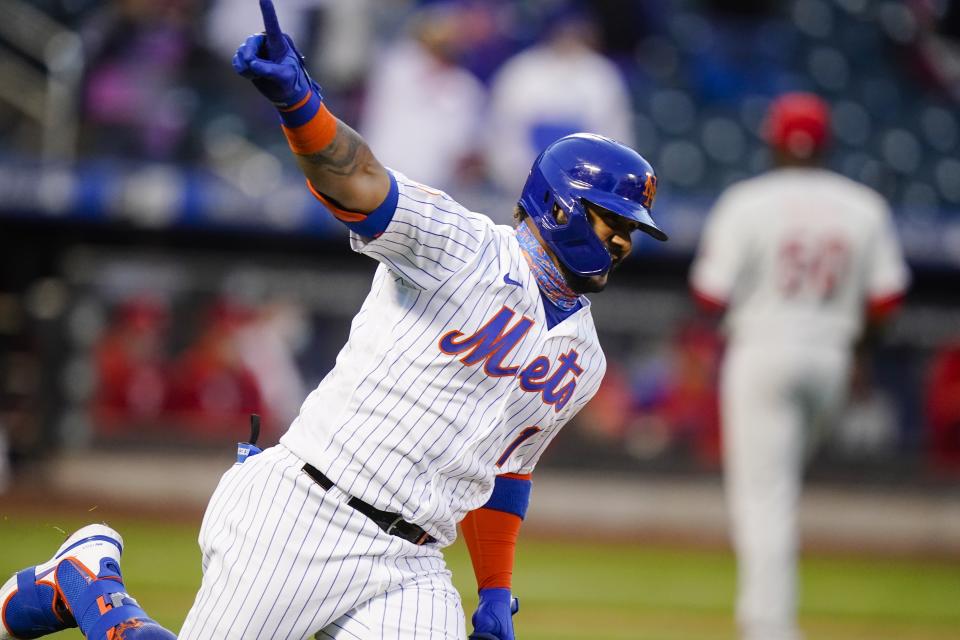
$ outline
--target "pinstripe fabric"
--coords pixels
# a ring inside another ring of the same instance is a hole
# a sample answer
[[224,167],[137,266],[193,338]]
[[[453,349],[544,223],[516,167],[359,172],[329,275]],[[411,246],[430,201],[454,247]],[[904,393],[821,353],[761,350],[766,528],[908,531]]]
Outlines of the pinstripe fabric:
[[[381,509],[396,512],[423,527],[445,546],[455,540],[456,524],[469,511],[485,503],[497,472],[531,472],[547,444],[596,391],[606,370],[587,302],[573,315],[548,331],[540,292],[511,228],[494,225],[487,217],[468,211],[443,193],[429,190],[396,173],[399,191],[397,212],[385,232],[375,240],[352,235],[352,248],[381,262],[370,293],[352,324],[349,340],[337,358],[336,366],[307,399],[282,443],[331,478],[339,488]],[[543,395],[522,390],[515,376],[488,376],[482,363],[471,367],[438,347],[442,335],[455,330],[469,337],[506,306],[513,314],[509,327],[524,317],[534,320],[531,328],[503,360],[503,365],[523,366],[544,355],[555,371],[560,356],[576,350],[576,362],[584,371],[578,376],[569,373],[562,382],[576,382],[572,398],[560,410],[544,401]],[[535,425],[542,430],[522,443],[500,469],[494,465],[504,450],[524,428]]]
[[199,540],[204,560],[203,582],[178,638],[216,640],[303,640],[323,629],[332,634],[352,616],[361,618],[351,629],[382,616],[383,632],[371,628],[362,638],[463,638],[463,616],[458,594],[454,591],[442,555],[436,546],[417,546],[382,532],[374,523],[345,504],[345,495],[335,490],[326,493],[302,471],[303,461],[280,444],[228,470],[215,491],[202,524]]
[[[369,640],[373,638],[391,640],[428,638],[462,640],[465,636],[462,608],[459,595],[452,587],[448,575],[422,575],[398,589],[391,590],[377,596],[328,625],[314,636],[320,640],[333,639],[342,640]],[[419,575],[419,562],[411,561],[403,569]]]
[[[399,195],[396,212],[386,230],[375,239],[351,235],[352,248],[381,262],[335,366],[305,401],[300,413],[278,445],[228,470],[210,501],[200,533],[204,581],[179,637],[186,640],[341,638],[463,639],[464,614],[439,549],[455,540],[457,522],[487,501],[497,473],[530,473],[556,432],[594,395],[606,370],[587,302],[570,317],[548,330],[540,291],[511,229],[465,209],[448,197],[396,174]],[[345,502],[348,494],[420,525],[437,539],[437,544],[417,546],[387,534]],[[301,471],[304,461],[319,469],[337,485],[325,492]]]

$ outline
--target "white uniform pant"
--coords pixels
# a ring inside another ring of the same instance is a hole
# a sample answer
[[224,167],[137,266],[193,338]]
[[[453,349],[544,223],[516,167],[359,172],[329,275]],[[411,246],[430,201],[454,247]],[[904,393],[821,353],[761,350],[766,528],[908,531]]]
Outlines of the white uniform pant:
[[302,640],[306,638],[428,640],[463,640],[466,634],[462,606],[441,553],[435,545],[418,546],[382,531],[375,523],[346,504],[347,497],[335,488],[326,492],[301,470],[304,462],[280,444],[226,471],[207,507],[199,537],[203,560],[203,582],[178,638],[182,640]]
[[796,624],[798,523],[797,514],[805,453],[814,445],[819,427],[828,422],[842,404],[847,385],[850,355],[844,350],[828,348],[732,345],[724,358],[721,383],[724,446],[725,486],[738,568],[737,619],[745,640],[793,640],[800,637]]

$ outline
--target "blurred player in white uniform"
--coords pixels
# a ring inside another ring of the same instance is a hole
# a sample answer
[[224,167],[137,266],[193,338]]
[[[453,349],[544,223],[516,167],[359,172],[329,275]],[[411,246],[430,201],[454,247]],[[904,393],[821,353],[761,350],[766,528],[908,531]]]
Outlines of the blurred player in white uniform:
[[504,194],[512,194],[522,187],[527,169],[533,160],[546,145],[564,135],[578,131],[593,131],[631,145],[634,135],[629,88],[616,65],[595,50],[599,29],[586,12],[570,6],[562,5],[553,10],[541,41],[510,58],[500,67],[492,80],[489,110],[489,133],[484,137],[486,161],[495,184]]
[[725,451],[725,480],[738,568],[737,618],[745,640],[792,640],[800,637],[796,622],[797,513],[804,460],[818,425],[827,423],[843,405],[854,345],[869,324],[880,320],[899,304],[910,279],[894,232],[890,211],[878,193],[820,166],[829,135],[828,106],[815,95],[793,93],[775,100],[768,113],[767,134],[778,167],[766,174],[734,185],[722,194],[709,216],[691,274],[693,294],[708,307],[725,310],[729,344],[722,370],[721,395]]
[[[473,640],[514,640],[511,582],[515,543],[529,501],[532,472],[547,445],[599,388],[606,366],[584,293],[602,291],[612,269],[629,254],[634,230],[665,240],[650,215],[657,187],[653,168],[631,148],[590,133],[566,136],[550,145],[534,162],[516,208],[516,228],[496,224],[441,193],[382,166],[362,138],[328,112],[289,37],[282,34],[270,0],[261,0],[266,32],[249,37],[234,57],[234,68],[277,106],[284,133],[323,215],[333,214],[349,228],[351,248],[381,263],[334,368],[308,397],[280,444],[258,453],[245,446],[211,498],[200,533],[204,572],[202,586],[180,633],[181,640],[330,639],[463,640],[464,615],[440,549],[455,540],[458,522],[472,557],[481,602],[472,617]],[[74,534],[48,563],[20,571],[0,589],[0,639],[38,637],[76,623],[91,640],[169,640],[173,634],[153,623],[125,592],[118,561],[123,542],[113,530],[95,524]]]

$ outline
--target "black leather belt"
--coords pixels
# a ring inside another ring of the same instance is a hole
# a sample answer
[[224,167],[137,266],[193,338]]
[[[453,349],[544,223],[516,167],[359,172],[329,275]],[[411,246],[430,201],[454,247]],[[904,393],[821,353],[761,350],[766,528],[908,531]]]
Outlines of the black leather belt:
[[[436,539],[419,526],[403,520],[401,515],[378,509],[354,497],[349,497],[347,504],[369,518],[385,532],[403,539],[417,545],[421,545],[435,542]],[[304,464],[303,471],[325,490],[329,490],[336,485],[311,464]]]

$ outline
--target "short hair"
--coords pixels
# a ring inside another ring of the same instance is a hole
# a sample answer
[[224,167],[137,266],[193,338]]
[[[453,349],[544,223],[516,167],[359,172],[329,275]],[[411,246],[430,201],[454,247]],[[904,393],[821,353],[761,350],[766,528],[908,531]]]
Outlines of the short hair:
[[522,206],[518,203],[514,208],[513,216],[516,224],[522,223],[529,215]]

